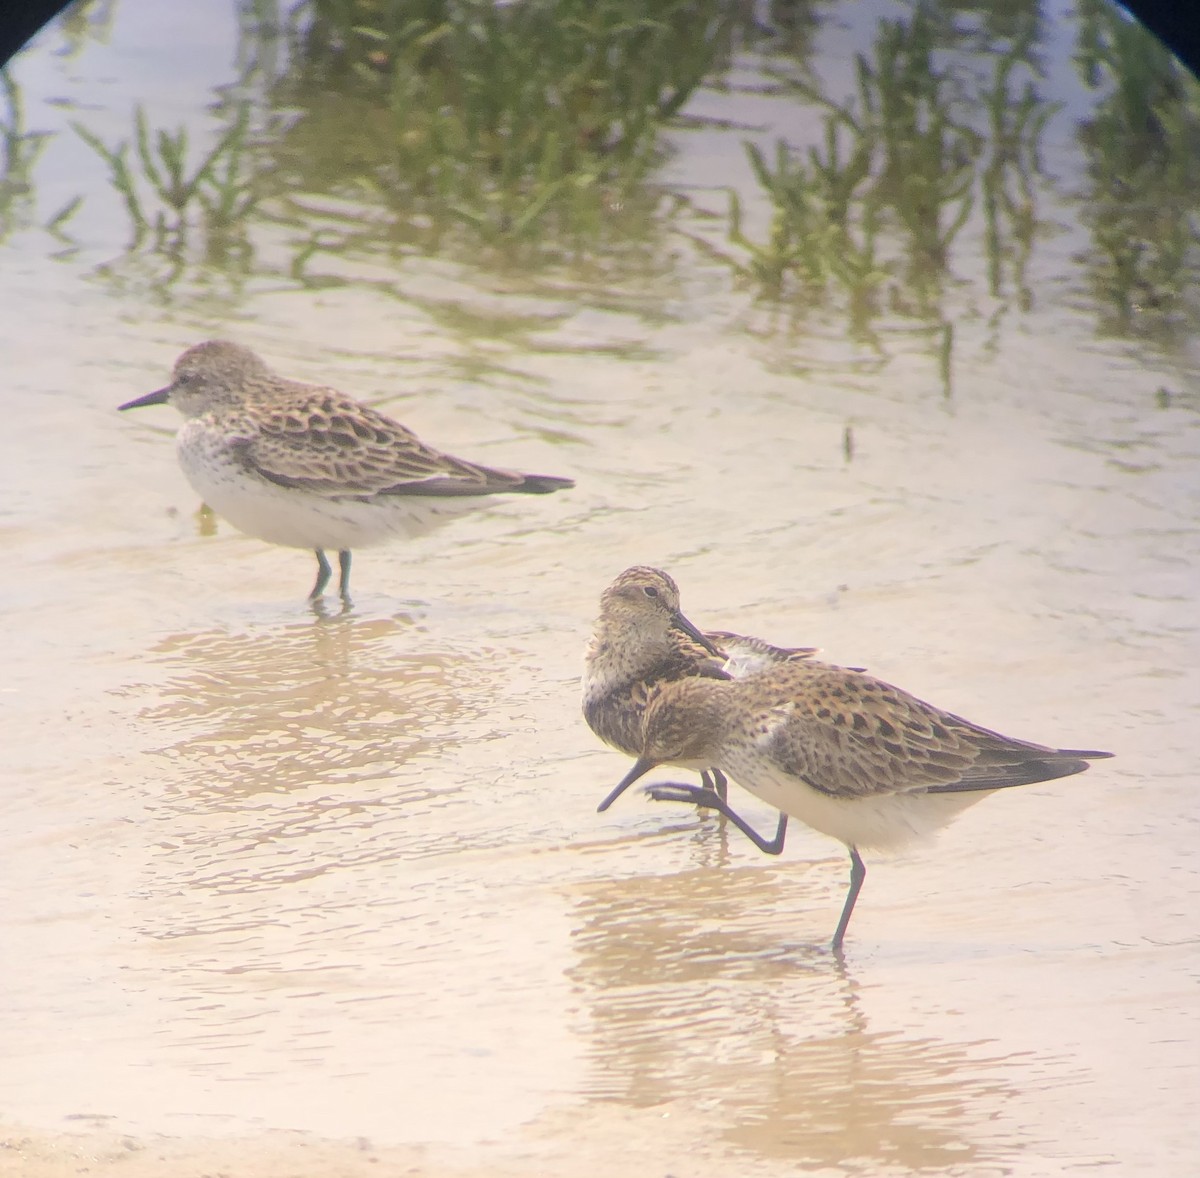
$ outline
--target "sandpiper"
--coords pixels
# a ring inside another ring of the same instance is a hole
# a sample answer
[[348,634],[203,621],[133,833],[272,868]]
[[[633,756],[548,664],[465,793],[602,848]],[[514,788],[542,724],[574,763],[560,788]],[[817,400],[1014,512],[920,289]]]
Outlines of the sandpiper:
[[271,543],[315,550],[319,570],[310,598],[320,598],[332,574],[325,550],[338,551],[341,596],[348,598],[351,549],[395,538],[410,538],[480,505],[484,497],[499,493],[543,494],[574,486],[570,478],[526,474],[483,466],[436,450],[388,416],[333,389],[278,377],[253,351],[231,342],[212,340],[190,347],[177,360],[170,385],[119,406],[120,410],[170,403],[186,418],[177,436],[177,455],[187,479],[210,507],[241,531]]
[[[767,665],[739,679],[691,676],[660,684],[647,701],[643,715],[642,749],[634,766],[599,807],[602,811],[639,778],[660,764],[716,767],[756,796],[847,846],[851,862],[850,885],[831,945],[839,951],[866,872],[859,848],[890,848],[929,835],[995,790],[1068,776],[1087,770],[1090,760],[1112,756],[1109,752],[1056,748],[1006,737],[929,704],[862,671],[801,659]],[[709,788],[668,783],[646,787],[654,799],[693,802],[724,814],[765,851],[780,853],[783,839],[765,840]]]
[[[781,648],[758,639],[723,631],[700,632],[681,614],[678,586],[668,574],[653,567],[633,566],[622,573],[604,590],[596,626],[586,649],[583,682],[583,714],[591,730],[610,746],[636,758],[643,752],[643,718],[647,703],[660,684],[694,676],[724,681],[772,664],[813,655],[815,648]],[[727,786],[723,773],[710,767],[684,765],[700,769],[703,784],[725,799]]]

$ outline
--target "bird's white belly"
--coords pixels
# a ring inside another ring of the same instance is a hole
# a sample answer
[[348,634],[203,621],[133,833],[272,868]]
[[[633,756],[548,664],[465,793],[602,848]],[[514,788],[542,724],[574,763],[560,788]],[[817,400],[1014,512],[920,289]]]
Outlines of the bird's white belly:
[[446,521],[480,507],[480,497],[451,497],[393,496],[362,500],[332,497],[301,489],[280,486],[251,473],[209,433],[185,429],[180,432],[177,448],[178,460],[190,484],[212,510],[244,533],[274,544],[298,548],[335,550],[359,548],[392,539],[416,537]]
[[854,798],[834,797],[821,792],[766,760],[734,758],[722,761],[720,767],[737,783],[769,804],[818,831],[851,847],[889,849],[928,839],[968,807],[988,796],[991,791],[952,793],[928,793],[922,792],[882,793]]

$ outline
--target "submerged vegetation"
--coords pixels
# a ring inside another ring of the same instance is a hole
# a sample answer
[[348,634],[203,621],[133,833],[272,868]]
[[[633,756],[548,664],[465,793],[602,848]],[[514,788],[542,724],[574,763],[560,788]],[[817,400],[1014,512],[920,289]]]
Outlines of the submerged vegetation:
[[[765,239],[753,240],[743,228],[742,201],[730,193],[729,239],[742,253],[733,263],[769,297],[815,303],[827,297],[831,285],[848,295],[852,323],[861,328],[878,309],[878,296],[886,286],[889,308],[935,318],[953,244],[976,209],[982,204],[990,293],[1000,296],[1006,264],[1019,290],[1035,228],[1034,179],[1040,171],[1039,140],[1056,107],[1039,96],[1029,63],[1033,24],[1020,24],[1009,45],[989,55],[991,78],[974,89],[936,59],[949,34],[923,7],[909,21],[881,20],[872,52],[855,57],[856,92],[845,102],[834,102],[806,77],[783,74],[780,85],[822,113],[823,139],[803,152],[779,139],[772,161],[751,141],[745,145],[756,178],[771,202],[772,219]],[[1020,69],[1028,76],[1015,94],[1013,80]]]
[[1080,139],[1087,156],[1089,189],[1081,206],[1096,247],[1087,260],[1092,285],[1099,301],[1111,308],[1107,326],[1121,333],[1130,329],[1135,319],[1151,317],[1165,329],[1195,291],[1200,200],[1200,85],[1156,40],[1106,2],[1081,0],[1079,69],[1087,85],[1102,92],[1090,117],[1081,124]]
[[662,127],[681,110],[728,44],[730,6],[717,0],[668,0],[650,7],[638,0],[555,0],[551,3],[496,4],[491,0],[425,0],[420,4],[311,0],[311,21],[292,39],[292,68],[271,87],[271,103],[297,112],[271,152],[282,168],[303,185],[319,184],[370,198],[388,210],[401,231],[434,247],[459,230],[478,243],[538,243],[548,235],[564,246],[602,238],[609,224],[629,232],[631,206],[645,215],[657,201],[646,182],[663,154]]
[[[1077,61],[1096,102],[1076,133],[1089,167],[1087,192],[1071,192],[1043,167],[1043,140],[1058,106],[1043,95],[1041,6],[1033,1],[925,4],[876,23],[871,44],[855,56],[849,91],[834,93],[814,52],[835,0],[779,0],[756,6],[728,0],[240,0],[238,78],[218,89],[207,119],[171,128],[139,106],[127,134],[101,133],[81,115],[71,125],[102,163],[129,222],[128,251],[105,269],[142,268],[160,286],[197,273],[240,281],[263,272],[306,284],[345,281],[345,259],[441,256],[498,273],[565,265],[610,280],[671,272],[683,242],[696,242],[787,318],[830,311],[866,340],[885,316],[920,320],[948,388],[965,275],[980,273],[991,316],[1032,307],[1038,286],[1029,273],[1038,242],[1050,236],[1040,205],[1076,200],[1093,241],[1083,269],[1112,326],[1126,330],[1148,311],[1169,317],[1194,287],[1200,87],[1147,33],[1106,0],[1080,0]],[[46,137],[25,130],[18,88],[4,75],[0,106],[0,236],[32,217],[32,172]],[[740,176],[712,175],[691,188],[666,182],[662,166],[680,136],[721,132],[742,138],[748,167]],[[756,127],[714,117],[712,99],[725,91],[769,98],[786,116]],[[84,0],[67,19],[72,41],[106,34],[111,0]],[[53,215],[47,227],[61,236],[81,196]]]
[[0,211],[0,242],[15,230],[32,220],[33,169],[46,144],[47,133],[31,132],[25,129],[25,114],[20,92],[7,69],[0,69]]
[[559,0],[506,4],[483,0],[302,0],[283,12],[268,0],[244,0],[239,11],[241,76],[214,104],[214,131],[157,128],[139,107],[131,134],[113,144],[79,121],[73,128],[103,160],[130,222],[130,254],[166,260],[165,283],[196,263],[246,273],[263,238],[287,241],[293,280],[321,283],[318,261],[361,250],[450,255],[503,267],[622,257],[639,266],[655,251],[646,244],[664,231],[664,194],[652,175],[668,153],[663,134],[701,83],[727,59],[739,5],[732,0]]
[[185,246],[190,229],[202,231],[209,257],[224,259],[233,244],[244,250],[247,221],[259,198],[247,174],[245,157],[248,110],[240,106],[232,123],[212,147],[190,166],[189,136],[186,126],[173,131],[151,128],[142,106],[135,108],[132,162],[129,140],[110,147],[85,127],[74,122],[74,131],[106,162],[113,187],[121,196],[131,221],[135,248],[150,234],[154,248],[177,252]]

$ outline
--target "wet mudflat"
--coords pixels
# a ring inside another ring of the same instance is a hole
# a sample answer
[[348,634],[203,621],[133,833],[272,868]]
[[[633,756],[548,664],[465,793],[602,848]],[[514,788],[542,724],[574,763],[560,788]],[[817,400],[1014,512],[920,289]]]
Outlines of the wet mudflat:
[[[937,64],[953,73],[945,136],[974,94],[979,123],[930,174],[944,178],[932,220],[878,187],[878,244],[862,228],[870,200],[839,229],[783,220],[762,171],[779,180],[776,140],[821,150],[828,111],[794,84],[801,74],[866,126],[852,55],[864,53],[877,79],[914,47],[911,11],[864,5],[796,6],[796,22],[733,30],[642,172],[632,150],[624,188],[555,216],[602,220],[601,246],[557,220],[509,247],[539,197],[480,194],[463,174],[441,201],[475,213],[434,234],[434,195],[406,194],[408,212],[296,168],[362,120],[351,81],[318,69],[255,8],[222,22],[128,0],[84,9],[14,62],[7,125],[50,134],[7,195],[0,244],[6,428],[1,434],[4,664],[0,695],[1,1174],[171,1173],[690,1174],[1191,1174],[1200,1148],[1195,865],[1200,419],[1188,210],[1165,165],[1188,102],[1159,97],[1150,144],[1121,153],[1109,74],[1090,81],[1075,59],[1090,30],[1121,45],[1122,25],[1053,8],[1026,34],[979,5],[937,31]],[[712,818],[630,795],[601,817],[594,806],[628,766],[587,732],[577,710],[580,654],[604,584],[633,562],[668,568],[695,622],[813,646],[1005,733],[1117,753],[1085,775],[988,799],[927,849],[873,860],[841,962],[826,949],[846,884],[843,848],[796,828],[776,861]],[[243,537],[203,514],[173,459],[169,409],[119,416],[114,406],[164,383],[177,352],[210,335],[249,344],[285,375],[334,384],[383,408],[436,444],[485,462],[576,477],[572,493],[497,504],[419,541],[357,553],[353,610],[307,606],[312,557]],[[71,122],[137,165],[135,103],[154,131],[188,126],[193,163],[238,121],[247,100],[248,137],[291,187],[230,189],[245,236],[224,241],[196,205],[181,241],[150,181],[137,172],[142,233],[105,160]],[[1008,58],[1008,123],[990,124],[985,101]],[[924,175],[917,141],[905,140],[908,172]]]

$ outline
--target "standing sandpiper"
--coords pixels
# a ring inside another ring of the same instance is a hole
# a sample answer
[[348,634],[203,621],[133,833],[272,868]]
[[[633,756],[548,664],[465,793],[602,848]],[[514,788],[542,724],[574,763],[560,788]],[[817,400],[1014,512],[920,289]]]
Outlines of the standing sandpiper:
[[309,599],[320,598],[332,574],[325,549],[339,553],[341,596],[348,599],[352,548],[420,535],[441,523],[478,507],[487,496],[499,493],[543,494],[574,486],[570,478],[532,475],[483,466],[436,450],[388,416],[333,389],[284,379],[273,372],[253,351],[231,342],[212,340],[191,347],[176,360],[171,385],[121,405],[120,410],[170,403],[186,417],[177,437],[177,455],[187,479],[209,507],[241,531],[271,543],[315,550],[319,572]]
[[[1089,760],[1112,756],[1108,752],[1055,748],[1006,737],[928,704],[861,671],[800,659],[766,664],[736,680],[691,676],[658,685],[644,708],[642,750],[634,767],[602,803],[601,811],[643,775],[660,764],[715,767],[771,805],[844,844],[851,854],[850,886],[831,945],[839,950],[866,873],[858,849],[896,847],[931,834],[995,790],[1073,775],[1087,769]],[[709,788],[664,783],[646,788],[655,799],[693,802],[724,814],[763,849],[778,854],[783,839],[768,843]]]
[[[646,706],[659,684],[694,676],[725,681],[770,664],[813,655],[814,648],[779,648],[758,639],[725,632],[700,632],[681,614],[678,588],[671,577],[659,569],[636,565],[622,572],[601,595],[600,613],[585,652],[583,683],[583,714],[591,730],[607,744],[635,758],[643,752],[643,720]],[[706,788],[711,786],[722,800],[727,794],[724,774],[705,765],[683,765],[699,769]],[[781,832],[787,817],[781,817]]]

